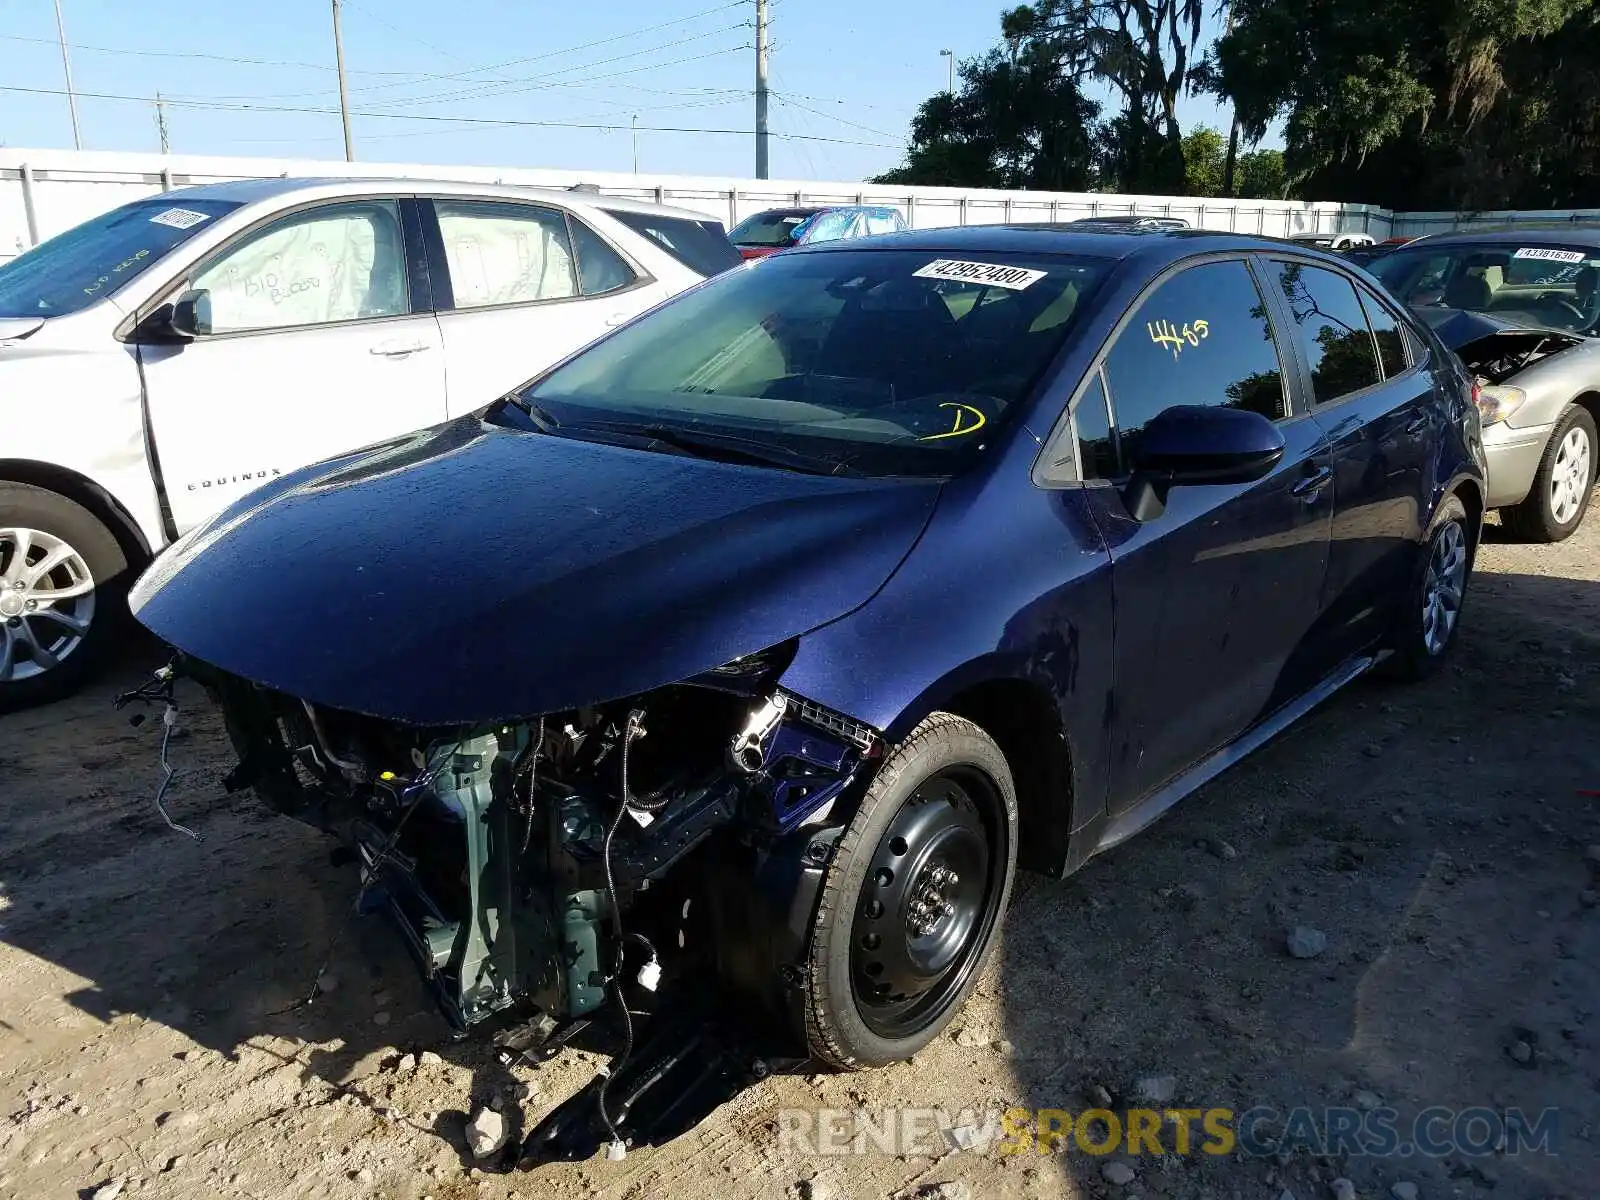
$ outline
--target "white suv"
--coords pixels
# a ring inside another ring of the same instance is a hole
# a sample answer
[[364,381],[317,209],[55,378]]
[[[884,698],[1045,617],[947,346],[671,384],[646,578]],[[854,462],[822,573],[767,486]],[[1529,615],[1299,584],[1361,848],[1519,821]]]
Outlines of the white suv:
[[190,188],[130,203],[69,230],[0,268],[0,711],[64,694],[81,681],[104,651],[128,580],[165,545],[266,479],[333,455],[418,429],[483,406],[613,327],[741,259],[719,224],[699,214],[589,193],[427,182],[275,179]]

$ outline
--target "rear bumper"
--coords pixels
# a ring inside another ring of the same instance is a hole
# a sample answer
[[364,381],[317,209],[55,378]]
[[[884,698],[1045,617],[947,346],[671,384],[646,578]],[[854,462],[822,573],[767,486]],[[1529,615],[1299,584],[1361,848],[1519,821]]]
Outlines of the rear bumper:
[[1486,506],[1492,508],[1516,504],[1525,499],[1531,488],[1550,435],[1553,425],[1516,429],[1501,423],[1484,430],[1484,444],[1487,466],[1488,501]]

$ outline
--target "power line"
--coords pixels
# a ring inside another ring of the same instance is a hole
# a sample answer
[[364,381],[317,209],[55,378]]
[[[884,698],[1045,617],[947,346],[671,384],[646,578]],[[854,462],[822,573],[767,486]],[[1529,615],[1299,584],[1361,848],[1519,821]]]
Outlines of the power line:
[[354,6],[368,17],[397,35],[412,40],[426,49],[442,57],[463,63],[468,61],[460,56],[445,50],[413,33],[409,33],[393,24],[365,3],[359,3]]
[[[207,60],[231,64],[318,70],[333,73],[335,69],[332,65],[286,60],[274,60],[231,56],[199,52],[150,50],[110,47],[69,42],[67,47],[72,50],[143,57]],[[0,40],[13,42],[55,46],[55,39],[0,34]],[[351,70],[351,74],[398,76],[412,77],[413,72],[386,70]]]
[[[387,107],[409,107],[422,104],[517,94],[538,90],[556,83],[573,82],[569,80],[552,80],[546,75],[535,81],[523,80],[494,82],[474,81],[475,86],[449,92],[399,98],[392,100],[368,100],[367,103]],[[747,23],[736,23],[705,33],[603,59],[555,69],[549,74],[562,75],[572,71],[582,71],[701,41],[708,36],[747,27]],[[728,52],[717,51],[664,63],[652,63],[628,70],[651,70]],[[625,73],[629,71],[607,71],[606,76]]]
[[774,91],[772,94],[788,106],[867,132],[880,136],[893,138],[898,135],[863,125],[832,114],[803,105],[794,100],[790,94]]
[[423,75],[407,81],[374,85],[362,90],[371,91],[423,82],[453,80],[466,80],[470,82],[482,83],[487,81],[470,79],[475,75],[544,60],[629,39],[730,9],[744,7],[745,0],[732,1],[679,18],[585,43],[457,72]]
[[[605,72],[600,75],[576,80],[559,80],[530,83],[526,81],[504,81],[517,83],[520,91],[552,89],[560,87],[606,86],[605,81],[617,76],[660,69],[746,50],[749,46],[735,46],[699,55],[689,56],[660,63],[643,64],[636,67]],[[256,94],[187,94],[187,99],[198,102],[256,101],[333,95],[328,88],[316,92],[260,95]],[[476,93],[463,92],[443,93],[433,97],[417,97],[371,102],[381,107],[401,107],[423,102],[476,98]],[[676,95],[698,95],[702,92],[678,92],[664,91],[657,94]],[[749,94],[747,89],[719,89],[723,91]],[[630,87],[618,83],[617,87]],[[652,89],[633,89],[644,91]]]
[[[387,83],[368,85],[351,90],[362,92],[456,79],[478,84],[524,82],[520,80],[472,79],[487,72],[548,59],[629,39],[735,8],[743,8],[747,0],[733,0],[677,18],[603,38],[534,55],[448,73],[421,73],[394,70],[352,69],[347,73],[354,75],[398,77]],[[190,51],[139,49],[68,42],[68,49],[128,56],[215,61],[229,64],[314,70],[329,73],[336,72],[333,65],[292,60],[268,59]],[[56,46],[56,39],[0,34],[0,41]],[[254,99],[269,99],[326,94],[316,93],[281,93],[248,97]],[[741,22],[725,28],[741,27],[748,23]]]
[[[353,111],[350,115],[370,119],[387,119],[474,125],[501,125],[511,127],[569,128],[602,131],[629,131],[632,125],[481,117],[455,117],[442,115],[364,111]],[[339,109],[302,106],[278,106],[243,104],[211,104],[163,98],[169,106],[218,111],[287,113],[322,115],[339,115]],[[661,132],[752,137],[753,130],[655,126],[640,126],[640,132]],[[774,137],[811,142],[863,146],[882,149],[900,149],[898,146],[811,135],[773,133]],[[80,98],[149,104],[147,97],[107,93],[77,92]],[[65,94],[64,90],[0,85],[0,92],[59,96]]]

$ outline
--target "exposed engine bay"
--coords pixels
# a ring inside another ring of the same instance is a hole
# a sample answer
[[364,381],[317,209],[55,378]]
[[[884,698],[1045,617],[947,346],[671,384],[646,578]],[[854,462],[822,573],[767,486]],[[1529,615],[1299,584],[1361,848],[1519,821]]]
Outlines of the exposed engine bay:
[[[250,787],[272,808],[333,833],[360,868],[360,910],[385,913],[397,927],[452,1027],[491,1034],[501,1047],[534,1060],[551,1056],[593,1021],[621,1024],[624,1060],[634,1048],[634,1019],[683,998],[696,1015],[716,1004],[738,1006],[743,1026],[762,1030],[765,1045],[803,1060],[806,1042],[794,995],[820,879],[842,827],[830,816],[883,751],[876,731],[772,686],[791,654],[786,648],[746,657],[707,675],[615,702],[486,727],[423,729],[313,705],[192,662],[183,666],[220,700],[240,762],[225,782],[229,790]],[[640,1063],[644,1082],[619,1079],[620,1061],[592,1087],[600,1121],[568,1111],[568,1126],[531,1134],[525,1155],[579,1158],[603,1143],[613,1151],[636,1134],[617,1130],[673,1063]],[[663,1140],[698,1120],[672,1102],[665,1129],[636,1131],[640,1140]],[[705,1073],[708,1056],[689,1034],[665,1057]]]
[[1585,339],[1575,335],[1543,330],[1503,330],[1468,342],[1456,348],[1455,352],[1483,386],[1497,385],[1507,381],[1537,362],[1582,344]]

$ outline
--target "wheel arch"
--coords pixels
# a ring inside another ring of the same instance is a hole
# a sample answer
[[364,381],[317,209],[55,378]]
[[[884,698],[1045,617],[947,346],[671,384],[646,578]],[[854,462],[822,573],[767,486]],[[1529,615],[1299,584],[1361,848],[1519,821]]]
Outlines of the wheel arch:
[[1571,403],[1587,411],[1597,426],[1600,427],[1600,391],[1590,389],[1572,397]]
[[138,524],[124,506],[105,488],[77,472],[56,465],[33,460],[0,458],[0,480],[29,485],[53,492],[80,505],[101,521],[118,543],[130,571],[137,571],[151,560],[153,552]]
[[891,741],[898,741],[932,712],[943,711],[972,721],[994,740],[1011,769],[1017,794],[1019,823],[1019,867],[1048,874],[1058,874],[1066,860],[1070,835],[1079,822],[1073,750],[1057,703],[1048,687],[1023,675],[986,671],[971,663],[928,690],[893,722],[887,734]]
[[1485,498],[1484,490],[1478,480],[1471,477],[1462,477],[1453,483],[1444,495],[1454,495],[1460,499],[1467,510],[1471,535],[1471,547],[1475,551],[1481,537],[1482,520],[1485,514],[1484,504]]

